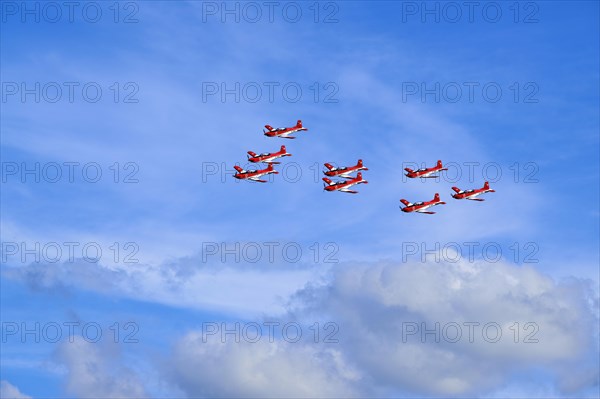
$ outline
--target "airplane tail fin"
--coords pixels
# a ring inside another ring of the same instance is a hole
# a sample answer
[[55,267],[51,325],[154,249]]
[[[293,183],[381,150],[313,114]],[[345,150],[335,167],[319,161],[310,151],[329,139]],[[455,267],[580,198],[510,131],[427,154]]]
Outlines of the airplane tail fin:
[[248,151],[249,158],[251,157],[255,157],[257,154],[252,151]]
[[440,198],[439,193],[435,193],[434,198],[433,200],[436,201],[440,201]]
[[400,199],[400,203],[401,202],[406,206],[410,206],[410,202],[404,199]]
[[456,192],[457,193],[459,193],[461,190],[457,187],[452,187],[452,190]]
[[489,190],[489,192],[495,192],[495,190],[491,189],[490,190],[489,182],[486,181],[484,184],[484,188],[485,190]]
[[268,167],[267,165],[266,171],[274,174],[279,174],[279,172],[275,170],[274,169],[273,165],[272,163],[268,163]]
[[440,160],[437,161],[437,166],[438,168],[442,168],[443,166],[442,161]]
[[235,164],[234,169],[240,173],[244,172],[244,171],[240,166],[236,165]]
[[326,177],[323,177],[322,180],[328,185],[330,185],[334,182]]
[[361,179],[362,181],[362,173],[360,172],[358,172],[356,179],[360,181]]
[[287,151],[285,145],[282,145],[280,149],[280,151],[286,153]]
[[265,125],[265,128],[269,131],[273,131],[274,129],[273,127],[269,125]]
[[296,128],[297,127],[301,128],[302,126],[302,122],[303,121],[299,120],[297,122]]
[[411,173],[414,171],[410,168],[405,168],[403,169],[409,173]]
[[324,166],[328,168],[326,169],[333,170],[334,168],[334,166],[328,163],[325,163]]
[[359,159],[357,163],[357,166],[361,167],[363,166],[363,162],[362,159]]

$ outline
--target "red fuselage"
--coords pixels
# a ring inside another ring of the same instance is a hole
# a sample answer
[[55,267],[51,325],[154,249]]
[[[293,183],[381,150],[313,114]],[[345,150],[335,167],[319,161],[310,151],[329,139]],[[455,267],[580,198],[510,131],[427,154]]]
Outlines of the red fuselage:
[[418,177],[427,178],[435,178],[439,176],[431,176],[438,172],[444,171],[449,169],[443,167],[441,161],[438,161],[436,166],[431,168],[424,168],[416,170],[413,170],[409,168],[405,168],[405,171],[407,171],[406,176],[410,178],[420,178]]
[[309,130],[302,126],[301,120],[298,120],[297,124],[293,127],[279,128],[274,128],[268,125],[265,125],[266,131],[264,131],[264,135],[270,137],[279,137],[291,139],[296,138],[289,135],[295,132]]
[[[357,165],[349,167],[333,168],[329,170],[323,172],[326,176],[331,177],[337,177],[337,176],[345,178],[351,178],[349,175],[352,173],[365,170],[365,172],[369,168],[364,167],[360,161]],[[324,164],[328,167],[329,164]]]
[[416,212],[421,213],[434,214],[435,212],[425,211],[430,207],[438,205],[445,204],[445,202],[441,201],[439,196],[440,195],[436,193],[433,200],[424,202],[411,203],[403,199],[399,200],[406,206],[404,207],[401,206],[401,210],[407,213]]
[[495,190],[489,188],[489,184],[486,182],[482,188],[478,189],[465,190],[461,190],[456,187],[451,188],[456,192],[451,196],[456,199],[467,199],[479,201],[484,201],[483,199],[475,198],[481,195],[490,192],[495,192]]
[[262,176],[270,174],[279,174],[276,170],[275,171],[270,163],[267,168],[260,170],[247,170],[249,171],[244,170],[238,166],[233,167],[238,171],[234,174],[234,178],[242,180],[249,180],[261,182],[267,182],[264,180],[258,179]]
[[351,187],[358,184],[368,183],[369,181],[363,180],[361,172],[359,172],[356,178],[347,181],[333,182],[327,178],[322,179],[327,183],[323,189],[330,192],[335,191],[339,191],[343,192],[352,193],[354,194],[358,192],[348,189]]
[[274,161],[282,157],[291,156],[292,154],[287,153],[286,149],[282,145],[282,149],[280,151],[273,153],[269,153],[255,154],[249,151],[248,161],[255,163],[279,163]]

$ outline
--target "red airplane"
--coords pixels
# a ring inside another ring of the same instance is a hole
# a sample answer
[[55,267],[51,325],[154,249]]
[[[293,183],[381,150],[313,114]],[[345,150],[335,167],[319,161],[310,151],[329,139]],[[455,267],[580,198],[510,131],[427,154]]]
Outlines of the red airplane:
[[457,193],[452,195],[453,198],[458,199],[465,199],[477,201],[484,201],[484,199],[474,198],[482,194],[489,192],[495,192],[495,190],[489,188],[489,182],[486,181],[483,187],[479,189],[461,190],[455,186],[451,188]]
[[363,183],[368,183],[368,181],[362,179],[362,175],[359,171],[356,177],[351,179],[352,180],[334,182],[326,177],[321,179],[327,184],[324,184],[324,190],[329,191],[337,191],[355,194],[358,193],[357,191],[349,190],[349,188],[355,185]]
[[326,176],[331,177],[340,177],[348,179],[352,179],[353,177],[349,175],[354,172],[364,170],[368,170],[368,168],[364,167],[361,159],[359,159],[356,166],[346,167],[337,168],[330,164],[325,162],[324,166],[329,170],[323,172]]
[[278,174],[278,171],[273,169],[273,165],[269,162],[267,169],[257,170],[249,170],[247,171],[236,165],[234,167],[238,173],[234,175],[235,178],[243,180],[250,180],[259,182],[264,183],[267,181],[265,180],[258,179],[262,176],[270,174]]
[[293,155],[286,151],[286,147],[282,144],[280,151],[273,153],[267,153],[257,154],[251,151],[248,151],[248,161],[255,163],[261,163],[277,164],[281,163],[274,160],[281,157],[289,156]]
[[309,129],[302,127],[302,121],[298,119],[296,126],[292,127],[282,128],[274,128],[269,125],[265,125],[266,131],[263,130],[265,136],[272,137],[279,137],[289,139],[293,139],[297,138],[289,135],[296,132],[301,131],[305,131]]
[[405,175],[410,178],[415,178],[419,177],[426,178],[436,178],[439,176],[432,176],[434,173],[446,170],[448,170],[447,168],[443,168],[441,160],[438,160],[436,166],[431,168],[422,168],[415,171],[409,168],[404,168],[408,173]]
[[435,212],[425,211],[429,208],[433,206],[442,204],[446,204],[445,202],[441,201],[438,193],[435,193],[433,200],[424,202],[411,203],[404,199],[399,200],[405,205],[404,209],[401,205],[400,207],[402,211],[407,213],[414,212],[429,214],[435,214]]

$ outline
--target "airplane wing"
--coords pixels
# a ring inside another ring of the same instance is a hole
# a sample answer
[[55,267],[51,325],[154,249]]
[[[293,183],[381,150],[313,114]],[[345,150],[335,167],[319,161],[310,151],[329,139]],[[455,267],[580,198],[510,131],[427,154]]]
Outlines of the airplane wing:
[[435,214],[435,212],[420,210],[415,211],[419,213],[430,214]]
[[247,179],[250,180],[257,182],[265,183],[268,181],[264,180],[263,180],[258,177],[251,177]]
[[338,191],[342,192],[354,194],[356,194],[359,192],[352,190],[345,189],[341,189]]
[[484,199],[476,198],[474,198],[466,197],[466,199],[474,201],[485,201]]

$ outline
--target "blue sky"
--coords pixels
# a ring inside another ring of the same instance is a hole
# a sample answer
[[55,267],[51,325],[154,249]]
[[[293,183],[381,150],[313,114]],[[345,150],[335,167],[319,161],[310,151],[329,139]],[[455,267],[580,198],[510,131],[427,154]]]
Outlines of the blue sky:
[[[40,397],[364,396],[598,397],[599,172],[598,2],[480,3],[471,20],[464,4],[457,23],[448,2],[368,2],[277,3],[271,22],[267,4],[228,2],[241,15],[223,14],[223,2],[154,2],[120,3],[116,23],[113,3],[90,3],[103,11],[96,24],[75,8],[72,23],[64,7],[57,23],[42,3],[38,3],[40,21],[22,11],[22,3],[3,2],[1,39],[2,87],[2,395]],[[541,339],[535,344],[397,342],[404,322],[447,323],[498,322],[507,338],[512,323],[537,323]],[[300,323],[306,335],[314,323],[334,322],[339,328],[339,343],[269,342],[197,341],[207,323],[261,323],[267,320]],[[6,335],[8,327],[25,323],[99,323],[104,338],[92,344],[76,334],[74,341],[32,342],[32,336]],[[246,151],[274,152],[284,143],[291,153],[268,184],[237,182],[230,174],[236,162],[246,166]],[[323,162],[352,165],[361,157],[369,169],[357,196],[323,192],[320,177]],[[438,158],[462,175],[434,181],[406,181],[401,172],[407,162],[432,166]],[[437,191],[447,203],[432,216],[405,214],[398,209],[400,197],[414,202],[431,199]],[[309,130],[293,141],[263,137],[262,125],[291,126],[300,118]],[[452,200],[451,187],[480,188],[487,176],[495,190],[481,203]],[[262,250],[257,262],[216,252],[207,249],[236,247],[249,251]],[[52,175],[19,175],[37,164],[41,173],[59,164],[63,177],[51,183]],[[137,343],[123,342],[124,324],[135,322]],[[101,248],[100,262],[87,262],[82,247]],[[81,90],[88,85],[103,90],[95,103]],[[233,91],[239,82],[240,92],[221,97],[221,84]],[[54,252],[56,242],[63,252],[56,262],[48,262]],[[22,96],[22,85],[35,91],[37,81],[40,93]],[[483,247],[502,252],[493,262]],[[78,243],[70,260],[65,242]],[[251,23],[253,7],[262,11],[259,21]],[[121,334],[115,344],[113,324],[118,322]],[[300,247],[299,261],[290,262],[290,254]],[[56,86],[61,87],[62,98],[51,101]],[[22,245],[42,255],[22,255]],[[440,248],[439,259],[422,253]],[[474,260],[467,259],[469,245],[475,245]],[[90,182],[98,168],[102,175],[97,183]],[[214,96],[205,91],[207,86],[220,88]],[[297,86],[303,91],[297,102],[293,97]],[[70,183],[68,162],[76,173]],[[75,88],[69,102],[68,84]],[[303,13],[292,23],[297,8]]]

